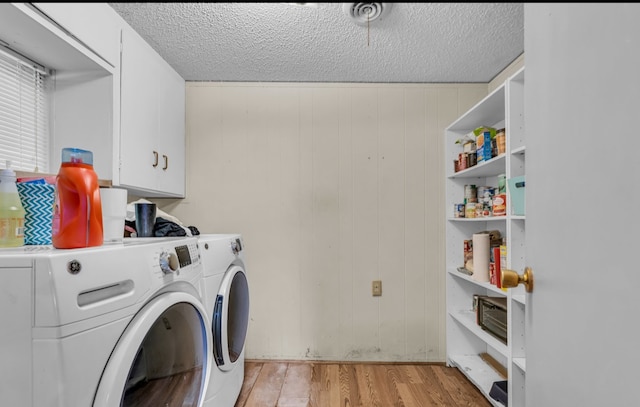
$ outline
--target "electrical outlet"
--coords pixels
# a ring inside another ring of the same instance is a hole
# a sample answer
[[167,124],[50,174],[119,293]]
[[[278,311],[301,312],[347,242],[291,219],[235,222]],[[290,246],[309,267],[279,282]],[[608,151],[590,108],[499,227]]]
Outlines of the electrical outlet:
[[375,296],[381,296],[382,294],[382,284],[381,280],[374,280],[372,283],[372,295]]

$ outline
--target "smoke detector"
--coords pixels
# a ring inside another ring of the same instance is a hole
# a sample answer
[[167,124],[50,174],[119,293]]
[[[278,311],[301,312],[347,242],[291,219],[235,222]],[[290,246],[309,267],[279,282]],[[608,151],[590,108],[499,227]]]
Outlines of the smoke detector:
[[347,16],[351,18],[357,25],[364,26],[382,18],[383,16],[387,15],[393,3],[343,3],[343,10]]

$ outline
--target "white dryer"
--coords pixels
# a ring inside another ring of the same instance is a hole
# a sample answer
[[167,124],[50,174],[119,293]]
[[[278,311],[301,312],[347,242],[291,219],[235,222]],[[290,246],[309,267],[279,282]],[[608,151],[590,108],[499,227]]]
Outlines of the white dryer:
[[245,269],[244,246],[242,236],[238,234],[206,234],[197,236],[203,265],[204,283],[203,299],[210,319],[212,323],[211,328],[213,343],[213,364],[204,406],[209,407],[233,407],[241,390],[244,379],[244,353],[249,317],[249,293],[247,277]]
[[137,239],[121,244],[82,249],[61,250],[46,246],[29,246],[13,249],[0,249],[0,322],[0,390],[3,405],[41,407],[191,406],[202,406],[207,387],[212,363],[211,352],[212,341],[207,314],[202,302],[202,267],[196,238],[152,238]]

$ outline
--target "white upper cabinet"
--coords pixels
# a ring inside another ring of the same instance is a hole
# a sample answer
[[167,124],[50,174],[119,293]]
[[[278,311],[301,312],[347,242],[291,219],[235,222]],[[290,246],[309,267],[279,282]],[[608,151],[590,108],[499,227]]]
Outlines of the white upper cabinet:
[[10,47],[52,70],[55,76],[55,89],[52,98],[55,108],[52,112],[51,125],[51,165],[48,172],[56,173],[59,167],[61,149],[67,147],[83,148],[93,152],[95,169],[100,179],[111,181],[113,185],[128,189],[132,195],[143,197],[185,197],[185,80],[106,3],[0,3],[0,39]]
[[120,167],[119,181],[120,185],[129,189],[137,195],[152,197],[184,197],[185,191],[185,81],[129,26],[123,28],[122,37],[121,81],[121,102]]
[[121,19],[114,9],[106,3],[31,3],[38,9],[54,21],[61,27],[112,66],[117,68],[119,60],[120,33]]
[[[119,70],[86,46],[82,40],[73,35],[50,17],[28,3],[0,3],[0,39],[6,46],[43,66],[52,72],[52,93],[50,103],[49,139],[51,155],[49,167],[40,170],[50,173],[56,173],[59,168],[62,148],[71,147],[83,148],[92,151],[94,155],[94,167],[100,179],[112,179],[116,161],[114,144],[119,136]],[[119,49],[119,28],[112,28],[107,35],[111,40],[111,48]],[[67,4],[68,10],[73,10],[75,5]]]

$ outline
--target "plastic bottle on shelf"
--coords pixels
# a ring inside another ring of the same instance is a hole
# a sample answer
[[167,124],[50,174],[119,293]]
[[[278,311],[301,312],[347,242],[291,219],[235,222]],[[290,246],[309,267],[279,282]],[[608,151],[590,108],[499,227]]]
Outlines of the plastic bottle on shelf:
[[62,153],[62,163],[56,179],[56,185],[52,229],[52,243],[55,248],[68,249],[101,246],[103,241],[102,206],[97,175],[93,168],[93,155],[91,151],[74,148],[63,148]]
[[11,168],[11,162],[7,161],[6,169],[0,170],[0,247],[18,247],[24,245],[24,229],[25,211],[21,202],[16,185],[16,174]]
[[506,178],[505,174],[500,174],[497,176],[498,180],[498,188],[497,194],[506,194]]

